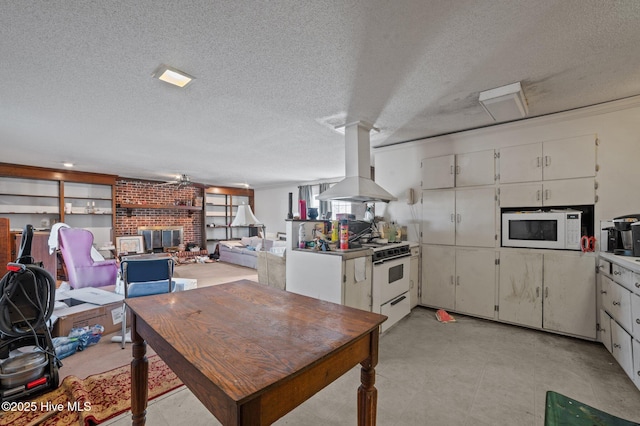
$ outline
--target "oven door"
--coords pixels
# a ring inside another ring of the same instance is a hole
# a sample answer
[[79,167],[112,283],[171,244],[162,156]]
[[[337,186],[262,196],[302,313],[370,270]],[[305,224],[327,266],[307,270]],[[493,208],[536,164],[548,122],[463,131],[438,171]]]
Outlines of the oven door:
[[502,247],[515,247],[553,249],[565,249],[565,232],[565,215],[560,213],[506,213],[502,215]]
[[402,257],[374,262],[373,271],[374,307],[384,304],[410,290],[410,255]]

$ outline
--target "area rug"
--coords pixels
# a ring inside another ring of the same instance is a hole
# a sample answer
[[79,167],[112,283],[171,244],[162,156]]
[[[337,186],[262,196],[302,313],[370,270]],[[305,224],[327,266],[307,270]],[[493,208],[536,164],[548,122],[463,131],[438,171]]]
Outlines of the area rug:
[[[16,405],[16,410],[7,411],[3,409],[0,415],[0,425],[30,426],[41,425],[45,426],[50,425],[93,425],[101,423],[131,409],[131,368],[129,364],[106,372],[90,376],[83,380],[73,376],[66,377],[57,389],[37,397],[33,400]],[[182,385],[182,383],[169,367],[156,355],[149,356],[148,395],[149,400],[166,393]]]

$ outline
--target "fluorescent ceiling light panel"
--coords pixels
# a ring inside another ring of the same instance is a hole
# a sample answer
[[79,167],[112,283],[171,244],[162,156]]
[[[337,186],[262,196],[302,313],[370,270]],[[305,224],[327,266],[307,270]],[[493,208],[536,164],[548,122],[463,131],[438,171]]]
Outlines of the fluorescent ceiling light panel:
[[152,75],[153,77],[166,82],[182,88],[189,84],[195,78],[181,71],[163,64],[164,65],[160,65]]
[[505,86],[480,92],[479,101],[487,113],[491,116],[494,121],[499,122],[510,121],[520,119],[526,117],[528,113],[528,108],[526,99],[522,90],[520,82],[516,82]]

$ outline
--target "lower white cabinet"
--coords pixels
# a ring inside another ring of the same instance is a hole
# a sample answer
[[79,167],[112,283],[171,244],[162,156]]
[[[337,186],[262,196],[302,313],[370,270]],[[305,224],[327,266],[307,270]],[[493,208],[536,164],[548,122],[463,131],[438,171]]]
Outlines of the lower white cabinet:
[[567,253],[536,252],[531,250],[502,250],[500,256],[498,319],[511,323],[549,330],[591,339],[596,339],[596,297],[595,274],[595,257],[591,255]]
[[[599,265],[604,266],[599,269],[599,278],[600,290],[598,294],[601,311],[599,318],[599,334],[601,340],[636,386],[640,389],[640,285],[635,285],[640,283],[640,265],[631,257],[618,256],[608,253],[601,253]],[[607,339],[607,330],[610,330],[610,343]]]
[[611,321],[612,337],[612,353],[615,358],[629,377],[634,381],[633,364],[633,360],[632,337],[615,321]]
[[410,307],[411,309],[418,305],[419,300],[420,284],[420,246],[411,246],[410,271]]
[[494,318],[495,310],[496,268],[496,251],[491,249],[466,248],[445,246],[423,245],[423,264],[421,305],[444,309],[486,318]]

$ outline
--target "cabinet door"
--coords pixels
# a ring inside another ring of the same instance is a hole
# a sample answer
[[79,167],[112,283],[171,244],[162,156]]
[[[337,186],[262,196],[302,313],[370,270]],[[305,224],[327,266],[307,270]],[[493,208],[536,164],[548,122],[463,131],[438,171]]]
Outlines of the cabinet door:
[[640,388],[640,341],[634,339],[632,342],[633,364],[633,379],[635,383],[636,387]]
[[421,303],[424,305],[452,310],[455,309],[455,287],[454,283],[455,267],[455,247],[423,245],[422,292]]
[[634,381],[634,371],[632,351],[632,338],[617,322],[612,320],[611,323],[612,327],[612,353],[615,358],[629,377]]
[[495,150],[486,150],[472,153],[458,154],[456,157],[456,174],[455,183],[457,187],[483,185],[492,185],[495,181]]
[[543,276],[544,290],[543,313],[543,328],[594,339],[596,338],[596,287],[595,268],[596,260],[594,256],[583,254],[571,254],[545,253],[544,258],[544,272]]
[[595,176],[596,154],[595,135],[587,135],[559,140],[543,142],[543,161],[544,165],[543,172],[543,180],[549,180],[586,177],[591,177]]
[[539,328],[542,324],[542,299],[543,259],[542,254],[525,251],[501,251],[500,256],[499,289],[499,305],[498,318],[504,321]]
[[595,203],[595,183],[593,178],[575,179],[551,181],[545,181],[543,184],[543,205],[551,206],[564,205],[587,205]]
[[455,245],[482,247],[495,247],[496,243],[496,209],[495,192],[494,188],[483,188],[481,189],[466,189],[457,191],[455,204],[456,210]]
[[419,256],[420,252],[419,247],[411,247],[410,272],[410,307],[413,308],[417,305],[419,301],[418,298],[420,282],[419,266],[420,258]]
[[437,244],[455,245],[455,194],[454,190],[431,190],[429,191],[423,191],[422,222],[422,243]]
[[607,311],[611,313],[612,311],[611,295],[612,287],[616,285],[610,278],[606,276],[600,275],[600,297],[601,307]]
[[[636,294],[631,294],[631,304],[632,326],[632,333],[636,339],[640,340],[640,295]],[[639,358],[640,357],[640,353],[638,353]]]
[[499,168],[500,184],[507,183],[530,182],[542,180],[542,143],[535,143],[524,145],[501,148],[500,151],[500,170]]
[[422,170],[422,189],[430,189],[453,188],[455,184],[455,155],[446,155],[446,156],[427,158],[423,159],[421,164]]
[[500,207],[504,208],[515,207],[513,208],[526,207],[531,207],[542,206],[542,185],[539,183],[531,183],[527,184],[514,184],[502,185],[500,188],[499,197]]
[[611,330],[611,324],[612,320],[605,311],[601,309],[599,312],[599,325],[600,323],[599,332],[599,339],[611,354],[612,351]]
[[496,255],[494,250],[480,249],[456,249],[456,280],[455,307],[456,311],[487,318],[494,318],[495,309]]
[[343,261],[343,304],[355,308],[368,311],[371,311],[372,303],[372,279],[371,275],[372,267],[372,260],[371,256],[350,259]]

